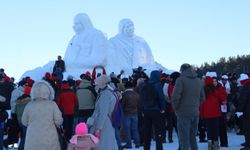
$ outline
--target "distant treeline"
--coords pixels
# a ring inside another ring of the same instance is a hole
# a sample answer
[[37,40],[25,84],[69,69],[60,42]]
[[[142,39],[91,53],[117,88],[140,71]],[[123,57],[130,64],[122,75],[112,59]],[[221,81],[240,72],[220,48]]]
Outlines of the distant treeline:
[[198,69],[204,73],[208,71],[212,71],[217,72],[218,75],[225,74],[235,74],[246,73],[250,73],[250,55],[238,55],[235,57],[236,56],[229,57],[227,60],[225,57],[221,57],[218,62],[213,62],[210,64],[209,64],[206,62],[199,67],[196,68]]

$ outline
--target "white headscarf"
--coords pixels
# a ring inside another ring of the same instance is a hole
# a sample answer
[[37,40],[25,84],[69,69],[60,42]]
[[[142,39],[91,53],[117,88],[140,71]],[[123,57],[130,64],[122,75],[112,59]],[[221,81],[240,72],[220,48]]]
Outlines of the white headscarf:
[[111,78],[107,75],[103,75],[99,76],[99,77],[95,79],[95,83],[96,89],[102,89],[106,87],[108,83],[112,82],[111,81]]

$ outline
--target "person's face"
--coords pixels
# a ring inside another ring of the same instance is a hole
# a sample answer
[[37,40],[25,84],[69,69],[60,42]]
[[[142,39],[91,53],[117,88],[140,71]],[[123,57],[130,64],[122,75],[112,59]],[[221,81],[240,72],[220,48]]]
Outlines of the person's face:
[[131,37],[134,35],[134,27],[133,23],[128,23],[124,25],[123,32],[126,36]]
[[81,33],[84,29],[84,27],[79,20],[76,20],[75,19],[73,28],[76,34],[77,34]]
[[218,84],[217,79],[213,79],[213,85],[216,87]]
[[227,82],[227,80],[226,79],[222,79],[223,84],[226,84]]

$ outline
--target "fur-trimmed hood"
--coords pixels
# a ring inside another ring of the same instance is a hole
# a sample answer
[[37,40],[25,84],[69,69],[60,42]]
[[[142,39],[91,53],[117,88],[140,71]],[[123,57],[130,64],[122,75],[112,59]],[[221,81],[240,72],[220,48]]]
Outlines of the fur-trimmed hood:
[[38,81],[36,81],[31,90],[31,99],[34,100],[38,99],[53,100],[54,98],[54,91],[50,84],[46,81],[42,80]]

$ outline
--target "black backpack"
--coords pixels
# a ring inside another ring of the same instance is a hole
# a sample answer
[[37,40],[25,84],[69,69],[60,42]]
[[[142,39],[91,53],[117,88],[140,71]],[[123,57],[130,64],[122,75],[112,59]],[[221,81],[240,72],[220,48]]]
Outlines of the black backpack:
[[155,104],[157,102],[158,96],[157,92],[154,86],[154,83],[148,82],[146,84],[145,82],[141,89],[140,94],[140,96],[142,103],[150,105]]

